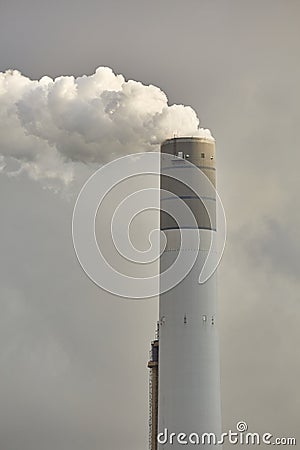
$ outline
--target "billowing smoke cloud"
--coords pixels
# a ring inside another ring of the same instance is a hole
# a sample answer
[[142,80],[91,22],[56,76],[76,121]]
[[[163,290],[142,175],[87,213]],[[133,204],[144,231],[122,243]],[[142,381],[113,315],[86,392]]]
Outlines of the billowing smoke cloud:
[[0,73],[0,169],[12,175],[16,175],[25,171],[33,178],[45,181],[56,180],[65,185],[72,183],[77,167],[99,165],[124,154],[145,151],[156,151],[161,141],[174,135],[186,135],[212,137],[209,130],[199,128],[199,120],[193,108],[180,105],[169,106],[167,96],[157,87],[130,80],[126,81],[122,75],[115,75],[109,67],[99,67],[93,75],[75,78],[71,76],[62,76],[53,80],[46,76],[37,81],[29,79],[16,70]]

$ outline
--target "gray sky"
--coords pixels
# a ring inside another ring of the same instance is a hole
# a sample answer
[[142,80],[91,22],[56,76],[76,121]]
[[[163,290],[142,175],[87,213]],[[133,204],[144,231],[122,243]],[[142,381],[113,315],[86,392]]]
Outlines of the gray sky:
[[[0,71],[16,68],[32,79],[48,76],[92,74],[98,66],[108,66],[125,77],[158,86],[167,94],[170,103],[190,104],[200,116],[202,127],[209,127],[217,140],[218,172],[218,188],[225,206],[228,223],[227,247],[219,271],[219,292],[223,426],[225,432],[240,420],[246,420],[251,431],[270,432],[277,436],[297,436],[299,424],[299,297],[299,158],[299,28],[300,4],[297,0],[209,1],[85,1],[63,0],[59,2],[2,0],[0,6]],[[156,301],[128,301],[113,298],[94,286],[84,274],[75,257],[71,237],[71,218],[74,200],[44,189],[41,183],[30,179],[25,175],[9,178],[3,173],[0,177],[1,217],[0,262],[0,447],[6,450],[139,450],[147,447],[148,394],[147,363],[149,342],[154,335],[157,308]],[[74,187],[74,192],[79,189],[79,180]]]

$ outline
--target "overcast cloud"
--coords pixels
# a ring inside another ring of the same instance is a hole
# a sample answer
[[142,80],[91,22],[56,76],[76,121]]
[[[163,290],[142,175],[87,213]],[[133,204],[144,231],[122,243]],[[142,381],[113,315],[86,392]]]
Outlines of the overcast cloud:
[[[219,270],[219,288],[223,429],[234,428],[237,420],[246,420],[251,431],[270,432],[277,436],[296,436],[299,442],[299,292],[299,136],[299,29],[300,6],[297,0],[237,1],[138,1],[70,1],[2,0],[0,7],[0,70],[17,69],[29,80],[68,75],[76,78],[94,74],[97,66],[111,67],[114,73],[158,88],[141,88],[156,111],[167,104],[191,105],[186,111],[194,129],[198,125],[196,113],[200,119],[200,127],[211,129],[217,143],[218,189],[225,206],[228,223],[227,247]],[[9,159],[13,154],[18,159],[1,161],[6,165],[0,176],[1,220],[0,259],[0,448],[4,450],[139,450],[147,447],[148,395],[147,363],[149,343],[154,334],[158,306],[155,300],[132,301],[113,298],[93,285],[80,268],[72,246],[71,217],[76,193],[94,166],[103,163],[103,152],[97,145],[98,134],[94,132],[90,142],[87,163],[83,165],[78,155],[83,136],[88,137],[89,112],[78,118],[82,131],[75,146],[72,132],[62,140],[57,139],[57,122],[53,128],[53,117],[60,117],[70,128],[80,107],[76,106],[50,117],[34,84],[35,97],[22,96],[16,123],[16,103],[6,96],[1,119],[0,154]],[[152,124],[144,142],[128,139],[149,150],[163,135],[152,139],[156,126]],[[52,166],[56,177],[49,177],[49,158],[41,162],[44,149],[57,156]],[[28,168],[13,176],[8,174],[39,160],[39,176]],[[141,93],[130,93],[127,98],[133,101],[134,112]],[[17,89],[11,89],[11,93],[20,99]],[[66,178],[69,188],[63,194]],[[74,85],[74,79],[69,77],[67,83]],[[112,73],[106,72],[118,84]],[[64,182],[53,183],[54,178]]]

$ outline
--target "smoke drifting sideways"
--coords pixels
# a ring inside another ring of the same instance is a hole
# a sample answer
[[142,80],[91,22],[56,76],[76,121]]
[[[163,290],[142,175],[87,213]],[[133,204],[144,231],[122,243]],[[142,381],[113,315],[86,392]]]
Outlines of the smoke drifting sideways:
[[24,76],[18,70],[10,70],[0,73],[0,170],[11,176],[18,176],[24,172],[31,178],[40,181],[44,187],[59,190],[72,185],[78,173],[88,174],[100,166],[120,156],[143,151],[157,151],[162,140],[175,136],[198,136],[213,139],[208,129],[199,128],[199,120],[194,110],[190,106],[176,105],[169,106],[166,94],[153,85],[146,86],[139,82],[125,79],[123,75],[116,75],[109,67],[99,67],[92,75],[79,77],[61,76],[53,80],[45,75],[39,80],[32,80]]

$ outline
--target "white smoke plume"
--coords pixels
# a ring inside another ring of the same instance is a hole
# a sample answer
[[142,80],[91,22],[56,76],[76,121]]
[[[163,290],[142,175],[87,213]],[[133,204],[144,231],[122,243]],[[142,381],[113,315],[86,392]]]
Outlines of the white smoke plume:
[[180,105],[169,106],[167,96],[157,87],[130,80],[126,81],[122,75],[115,75],[109,67],[99,67],[93,75],[75,78],[71,76],[63,76],[53,79],[45,76],[39,80],[31,80],[15,70],[9,70],[0,74],[0,169],[13,176],[25,172],[31,177],[46,182],[52,180],[67,185],[73,181],[78,167],[100,165],[119,156],[130,153],[145,151],[155,151],[164,139],[178,135],[201,136],[212,139],[210,130],[199,128],[199,120],[193,108]]

